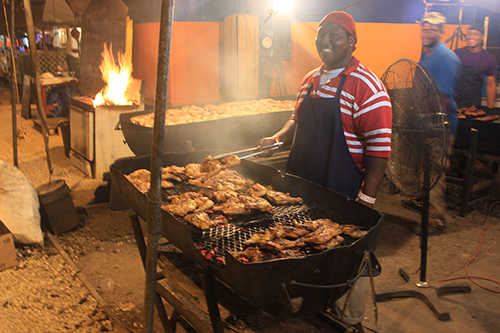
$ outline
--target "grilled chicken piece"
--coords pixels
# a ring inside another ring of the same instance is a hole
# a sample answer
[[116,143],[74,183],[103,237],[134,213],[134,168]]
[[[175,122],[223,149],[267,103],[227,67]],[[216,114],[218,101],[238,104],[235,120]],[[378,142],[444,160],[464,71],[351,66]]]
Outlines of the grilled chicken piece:
[[300,226],[295,227],[289,226],[284,226],[283,228],[285,237],[289,238],[296,239],[309,233],[310,232],[307,228]]
[[141,192],[143,193],[147,193],[149,191],[150,187],[150,180],[151,174],[149,170],[145,169],[138,169],[128,175],[124,175],[130,182],[132,184]]
[[347,225],[342,225],[342,233],[347,235],[355,239],[361,238],[368,233],[367,232],[359,229],[361,228],[355,225],[349,224]]
[[334,227],[339,227],[339,224],[330,220],[331,219],[319,219],[312,221],[308,221],[301,223],[297,222],[296,220],[292,220],[292,224],[296,227],[306,228],[306,229],[310,231],[314,231],[320,227],[320,226],[327,225]]
[[273,239],[275,237],[275,233],[274,232],[270,230],[266,230],[265,232],[256,232],[252,234],[250,239],[246,241],[245,242],[246,245],[251,245],[256,244],[260,241],[265,241]]
[[334,237],[342,233],[342,229],[337,227],[324,226],[320,226],[316,231],[312,232],[309,234],[304,236],[303,238],[305,243],[320,244],[324,244],[326,243]]
[[246,258],[252,262],[256,262],[264,260],[263,258],[264,254],[256,247],[248,247],[242,252],[234,252],[232,253],[233,257],[237,258],[237,259],[242,257]]
[[225,219],[210,219],[210,218],[207,213],[203,212],[194,212],[194,213],[186,215],[184,219],[200,229],[208,229],[216,225],[221,224],[227,224],[229,220]]
[[208,155],[201,164],[200,167],[200,171],[206,173],[205,177],[208,178],[212,177],[212,176],[217,174],[222,170],[222,166],[218,160],[214,160],[211,155]]
[[161,180],[161,188],[170,188],[174,187],[174,184],[166,180]]
[[148,192],[150,188],[150,182],[148,181],[145,182],[141,181],[131,181],[131,182],[140,192],[144,193],[148,193]]
[[340,246],[340,245],[344,240],[344,238],[339,235],[338,235],[334,237],[329,241],[326,244],[314,245],[313,248],[319,251],[327,250],[333,248]]
[[251,211],[246,208],[244,203],[239,201],[238,198],[231,198],[222,204],[217,206],[214,206],[213,209],[215,211],[222,211],[224,214],[229,215],[246,215],[251,213]]
[[238,197],[238,193],[234,191],[230,190],[226,190],[224,191],[217,191],[213,192],[213,199],[214,199],[218,202],[225,202],[232,198],[236,198]]
[[258,183],[256,183],[250,187],[246,192],[245,195],[256,197],[260,197],[264,196],[268,192],[268,188]]
[[170,213],[174,215],[180,216],[184,216],[189,213],[194,211],[197,207],[196,203],[195,201],[191,199],[182,204],[170,204],[162,206],[163,209]]
[[206,175],[206,173],[202,172],[201,173],[200,167],[201,169],[201,165],[197,163],[190,163],[185,166],[185,171],[189,178],[195,179]]
[[204,196],[201,196],[194,199],[197,205],[195,212],[200,212],[205,211],[213,207],[214,206],[214,202],[208,198]]
[[181,182],[189,178],[185,171],[185,169],[186,168],[173,165],[171,166],[163,167],[162,170],[162,177],[160,177],[164,180],[171,179],[177,180],[175,181]]
[[132,179],[140,181],[149,182],[150,180],[151,174],[149,170],[145,169],[138,169],[126,176],[129,180]]
[[279,244],[278,239],[273,239],[275,240],[261,240],[257,242],[258,247],[262,250],[268,252],[275,253],[275,254],[280,252],[284,248]]
[[185,192],[180,195],[176,195],[167,197],[168,200],[171,200],[172,204],[162,206],[162,208],[174,215],[183,216],[191,212],[205,210],[210,208],[213,206],[213,202],[207,198],[198,193],[194,192]]
[[269,190],[266,194],[269,199],[276,204],[281,205],[286,205],[301,204],[303,203],[303,199],[299,197],[293,198],[295,197],[291,197],[288,193],[278,192],[280,191]]
[[247,196],[248,195],[238,195],[239,201],[244,203],[246,209],[250,209],[251,210],[253,209],[258,210],[272,214],[274,214],[274,212],[272,206],[268,201],[263,198]]
[[241,163],[241,159],[238,156],[234,155],[229,155],[225,157],[218,160],[222,165],[222,169],[226,169],[237,166]]

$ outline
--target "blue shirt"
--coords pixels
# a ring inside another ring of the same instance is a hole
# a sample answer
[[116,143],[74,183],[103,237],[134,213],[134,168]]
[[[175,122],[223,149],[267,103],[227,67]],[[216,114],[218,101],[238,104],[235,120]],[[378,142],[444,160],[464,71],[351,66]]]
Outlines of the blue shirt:
[[439,88],[448,101],[448,115],[450,122],[450,131],[454,136],[456,133],[457,123],[458,119],[457,114],[457,106],[454,100],[459,74],[461,64],[459,59],[456,54],[441,42],[439,42],[434,46],[432,51],[428,54],[422,53],[419,64],[426,68],[435,80]]

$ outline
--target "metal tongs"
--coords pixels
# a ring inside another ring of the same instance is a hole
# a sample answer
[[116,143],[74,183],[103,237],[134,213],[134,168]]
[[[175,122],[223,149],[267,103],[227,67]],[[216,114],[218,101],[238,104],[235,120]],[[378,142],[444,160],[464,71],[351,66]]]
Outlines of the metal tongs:
[[277,142],[277,143],[270,145],[260,147],[256,147],[248,149],[237,151],[227,153],[218,155],[212,157],[212,160],[216,160],[221,159],[230,155],[234,155],[245,154],[247,155],[239,156],[240,159],[245,159],[250,157],[259,155],[265,152],[269,149],[275,150],[279,148],[283,143],[284,142]]

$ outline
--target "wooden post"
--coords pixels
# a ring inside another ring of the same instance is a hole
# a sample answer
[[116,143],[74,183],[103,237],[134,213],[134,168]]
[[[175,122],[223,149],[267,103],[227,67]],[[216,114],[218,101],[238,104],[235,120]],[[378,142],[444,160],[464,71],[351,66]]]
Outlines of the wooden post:
[[13,40],[12,42],[12,37],[13,35],[15,40],[14,18],[15,13],[14,8],[14,1],[11,1],[11,27],[9,31],[9,26],[7,16],[5,4],[5,0],[3,0],[4,18],[5,16],[6,29],[8,36],[9,39],[11,43],[10,51],[11,57],[11,64],[13,73],[13,83],[15,83],[15,90],[16,100],[18,104],[19,102],[19,96],[17,82],[17,72],[15,64],[15,56],[14,51],[12,46]]
[[11,55],[11,93],[12,115],[12,125],[13,147],[13,162],[14,166],[19,167],[18,162],[18,156],[17,133],[17,116],[16,107],[18,99],[17,90],[17,84],[14,55],[12,43],[11,35],[15,35],[15,30],[14,26],[15,18],[15,4],[13,0],[11,0],[11,27],[12,33],[9,32],[9,27],[6,9],[4,0],[3,3],[4,14],[6,25],[6,29],[9,35],[9,39],[11,40],[11,45],[10,49]]
[[42,134],[44,141],[47,160],[47,164],[49,169],[49,174],[51,178],[53,169],[50,157],[49,146],[48,127],[44,108],[42,99],[42,95],[40,82],[40,78],[38,73],[37,64],[37,59],[36,42],[34,30],[34,26],[30,0],[24,0],[23,3],[24,3],[26,22],[32,67],[33,73],[35,80],[37,96],[37,107],[38,113],[41,119],[42,129]]

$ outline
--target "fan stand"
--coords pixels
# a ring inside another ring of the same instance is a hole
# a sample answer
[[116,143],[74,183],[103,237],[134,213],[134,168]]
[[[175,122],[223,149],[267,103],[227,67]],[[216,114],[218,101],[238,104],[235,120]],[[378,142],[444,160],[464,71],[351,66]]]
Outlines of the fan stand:
[[467,285],[461,286],[457,285],[432,288],[426,280],[428,240],[429,212],[429,186],[430,180],[429,173],[430,167],[428,161],[424,161],[424,188],[428,189],[422,200],[421,225],[421,254],[420,279],[407,273],[408,269],[399,268],[399,274],[413,287],[410,289],[401,288],[394,291],[376,294],[376,302],[388,301],[394,298],[407,298],[411,297],[419,299],[429,307],[435,315],[438,320],[442,321],[446,321],[450,320],[450,314],[444,310],[439,297],[446,294],[463,293],[471,293],[471,288]]

